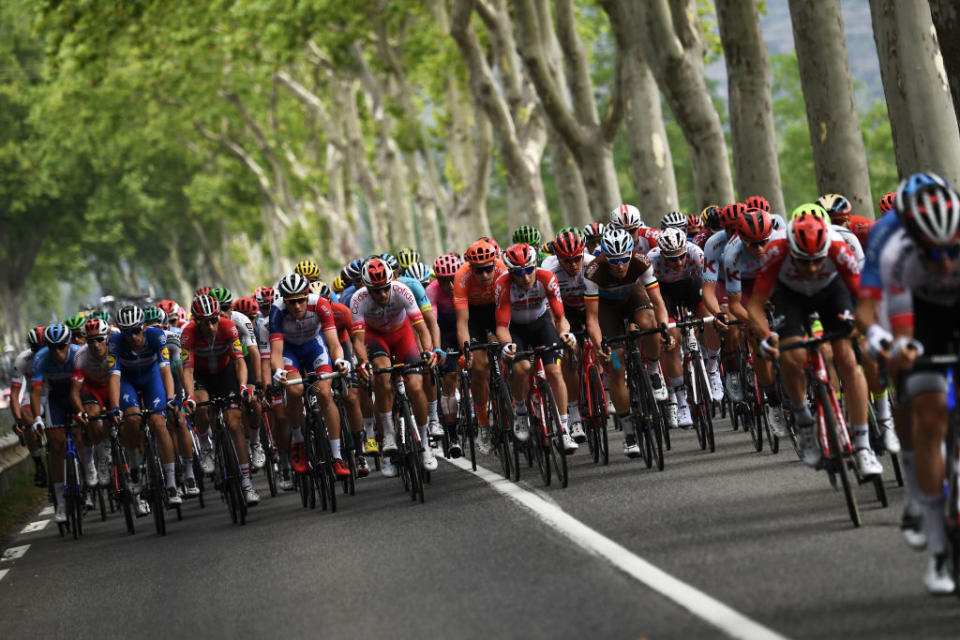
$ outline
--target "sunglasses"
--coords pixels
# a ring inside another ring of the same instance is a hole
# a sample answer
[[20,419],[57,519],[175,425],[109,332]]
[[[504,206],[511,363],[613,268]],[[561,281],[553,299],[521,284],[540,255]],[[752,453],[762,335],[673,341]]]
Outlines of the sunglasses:
[[744,240],[744,244],[748,247],[760,247],[765,245],[768,241],[768,239],[764,239],[756,242],[753,242]]
[[97,344],[106,342],[107,338],[103,336],[100,336],[96,337],[90,337],[86,339],[90,343],[97,343]]
[[580,256],[576,256],[568,258],[560,258],[561,262],[569,264],[574,264],[583,261],[583,257],[581,254]]
[[799,265],[804,266],[815,266],[820,264],[824,262],[825,258],[803,258],[793,257],[794,262]]
[[684,253],[676,256],[663,256],[665,260],[673,262],[677,262],[685,260],[688,254]]
[[494,266],[495,265],[491,264],[486,266],[480,267],[470,267],[474,272],[480,274],[484,274],[492,272],[494,270]]
[[960,256],[960,246],[952,246],[954,247],[942,248],[929,247],[924,249],[924,255],[926,259],[932,262],[938,262],[944,259],[948,259],[952,260]]
[[631,254],[626,256],[618,257],[613,258],[607,257],[607,262],[611,265],[617,266],[622,265],[629,263],[632,258]]
[[51,350],[60,351],[67,349],[70,345],[69,343],[67,344],[63,344],[51,345],[50,348]]
[[299,297],[295,298],[284,298],[284,302],[290,304],[294,304],[294,305],[307,302],[307,297]]
[[392,288],[388,285],[388,286],[368,289],[371,293],[382,294],[388,291]]
[[525,276],[533,273],[536,268],[534,265],[529,267],[519,268],[515,269],[511,269],[511,275],[516,276]]
[[138,335],[143,332],[144,328],[142,327],[136,327],[138,328],[126,329],[122,330],[122,335],[127,336]]

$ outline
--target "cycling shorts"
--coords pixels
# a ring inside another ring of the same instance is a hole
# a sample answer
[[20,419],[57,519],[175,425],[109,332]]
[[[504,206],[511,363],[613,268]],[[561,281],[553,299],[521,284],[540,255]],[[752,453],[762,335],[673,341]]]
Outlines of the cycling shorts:
[[[547,311],[533,321],[528,323],[511,322],[509,329],[513,342],[517,344],[518,352],[533,347],[560,343],[560,339],[555,327],[551,313]],[[559,349],[553,349],[544,353],[542,358],[545,365],[558,363],[562,354]]]
[[[463,345],[457,345],[457,335],[455,329],[448,331],[441,330],[441,340],[440,345],[443,350],[454,350],[459,351]],[[451,373],[456,372],[458,357],[448,356],[444,364],[441,368],[441,374]]]
[[468,322],[469,335],[472,341],[483,343],[487,342],[490,335],[496,333],[496,323],[495,312],[496,308],[494,304],[476,305],[470,304],[468,308],[469,317]]
[[652,309],[652,304],[648,295],[644,289],[635,289],[627,297],[621,300],[606,300],[601,297],[598,301],[598,322],[603,336],[608,337],[621,335],[625,332],[624,321],[634,322],[636,312]]
[[687,279],[674,282],[660,282],[660,289],[667,311],[673,322],[679,318],[681,307],[694,311],[702,304],[700,282],[692,279]]
[[586,325],[586,314],[585,309],[579,308],[565,307],[565,315],[570,326],[570,333],[576,333],[585,331]]
[[775,287],[771,297],[774,308],[774,318],[779,321],[778,335],[781,341],[786,338],[807,336],[810,322],[809,317],[812,312],[818,313],[825,332],[830,333],[844,330],[847,324],[838,317],[844,313],[853,309],[852,299],[846,286],[840,278],[836,278],[823,289],[811,296],[801,294],[779,283]]
[[92,404],[98,404],[102,409],[107,408],[109,396],[108,388],[107,384],[100,386],[88,384],[85,380],[80,391],[80,397],[83,405]]
[[322,338],[318,337],[301,345],[288,344],[285,340],[283,348],[283,357],[284,367],[287,371],[300,372],[311,371],[320,374],[332,372],[330,356],[325,343]]
[[[121,375],[120,402],[121,411],[136,407],[141,407],[145,410],[162,410],[166,403],[166,392],[162,380],[159,368],[156,366],[138,378],[131,379]],[[142,406],[138,399],[138,393],[142,400]]]
[[[955,308],[935,304],[913,296],[914,324],[914,338],[923,345],[925,355],[942,354],[951,353],[960,338],[960,317]],[[919,365],[900,378],[900,397],[904,399],[911,398],[919,394],[936,392],[944,394],[947,390],[946,367],[937,365]]]
[[205,391],[212,398],[236,398],[239,392],[239,386],[236,375],[236,371],[232,363],[219,372],[195,372],[195,389]]
[[422,360],[411,325],[405,322],[395,331],[388,333],[381,333],[372,331],[368,328],[365,333],[365,339],[368,358],[372,359],[379,356],[384,356],[390,358],[391,362],[395,364],[401,363],[416,364]]

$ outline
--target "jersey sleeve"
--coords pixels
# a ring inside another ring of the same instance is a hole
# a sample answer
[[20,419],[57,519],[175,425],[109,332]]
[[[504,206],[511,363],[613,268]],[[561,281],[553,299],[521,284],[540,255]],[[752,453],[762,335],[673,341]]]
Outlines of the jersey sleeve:
[[284,309],[277,304],[273,304],[270,308],[268,317],[269,331],[269,339],[271,342],[278,341],[283,339],[282,323]]
[[831,245],[828,255],[835,265],[837,270],[851,294],[855,298],[859,296],[860,280],[860,272],[857,258],[854,253],[845,241],[841,239],[836,239]]
[[734,241],[727,245],[722,254],[722,266],[726,290],[728,294],[740,294],[742,290],[742,285],[737,257],[741,247],[740,243]]
[[240,339],[240,335],[237,327],[230,319],[225,319],[221,321],[221,328],[224,332],[229,343],[233,359],[244,359],[243,346]]
[[119,334],[117,334],[109,339],[108,344],[108,360],[110,364],[110,375],[120,376],[121,372],[119,364],[120,338]]
[[412,278],[405,278],[403,282],[411,291],[421,312],[426,312],[432,310],[431,300],[427,295],[422,283]]
[[321,332],[336,331],[336,323],[334,314],[330,305],[325,299],[318,297],[315,306],[315,310],[320,320],[320,328]]
[[541,269],[537,271],[537,276],[545,290],[547,302],[554,316],[558,318],[564,314],[564,308],[561,296],[558,279],[554,273],[547,270]]
[[454,291],[453,295],[454,301],[454,308],[458,310],[468,308],[468,289],[467,280],[470,268],[468,264],[464,264],[457,271],[454,278]]
[[495,315],[496,325],[500,327],[508,327],[511,321],[510,278],[508,274],[499,277],[496,281],[494,289]]
[[34,356],[32,366],[32,373],[31,380],[32,386],[42,386],[45,364],[48,351],[48,348],[43,348]]
[[723,249],[725,245],[725,234],[718,232],[709,238],[706,242],[704,250],[704,281],[717,283],[719,276],[722,269],[722,261]]
[[408,317],[413,325],[424,322],[422,313],[410,288],[399,282],[395,282],[392,295],[401,295],[404,301],[404,309]]
[[74,361],[73,372],[72,370],[71,380],[78,383],[83,383],[85,378],[83,367],[83,361],[86,356],[86,346],[77,355]]
[[899,221],[895,213],[890,211],[872,226],[868,236],[868,241],[865,249],[864,264],[861,273],[861,296],[879,300],[882,296],[884,285],[881,275],[881,257],[884,248],[894,233],[900,228]]
[[170,357],[169,350],[166,343],[166,334],[160,329],[156,329],[153,339],[155,343],[158,355],[158,363],[161,368],[170,366]]
[[[779,276],[780,271],[788,254],[787,240],[779,239],[772,242],[765,253],[763,262],[755,282],[753,291],[754,295],[768,298],[771,294]],[[729,292],[729,280],[726,286]]]
[[350,308],[352,319],[351,334],[365,331],[365,321],[364,312],[365,302],[369,294],[365,287],[352,295]]
[[195,339],[194,334],[195,324],[191,322],[184,329],[180,337],[181,344],[183,368],[194,368],[195,364],[194,352],[193,347]]

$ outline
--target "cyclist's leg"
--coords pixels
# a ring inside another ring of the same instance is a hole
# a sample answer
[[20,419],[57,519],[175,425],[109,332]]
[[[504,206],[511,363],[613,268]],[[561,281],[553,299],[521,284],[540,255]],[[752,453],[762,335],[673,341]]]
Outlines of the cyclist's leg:
[[[21,415],[24,424],[28,425],[23,431],[24,442],[33,461],[35,469],[35,486],[46,486],[46,472],[43,460],[43,452],[38,435],[29,426],[33,423],[34,417],[29,401],[21,407]],[[14,402],[20,401],[16,398],[10,400]]]

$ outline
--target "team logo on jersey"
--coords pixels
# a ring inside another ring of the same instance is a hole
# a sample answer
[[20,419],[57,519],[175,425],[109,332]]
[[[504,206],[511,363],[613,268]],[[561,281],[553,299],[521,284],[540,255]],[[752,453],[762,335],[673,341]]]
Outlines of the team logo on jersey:
[[108,367],[112,369],[115,365],[116,363],[116,358],[112,355],[108,355],[106,360]]
[[233,341],[233,349],[236,350],[242,350],[242,347],[240,342],[238,338]]
[[170,360],[169,354],[169,350],[166,346],[161,351],[161,357],[166,360]]
[[186,350],[181,353],[181,360],[184,364],[185,363],[187,362],[189,358],[189,354]]

